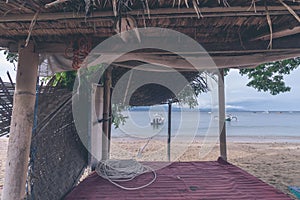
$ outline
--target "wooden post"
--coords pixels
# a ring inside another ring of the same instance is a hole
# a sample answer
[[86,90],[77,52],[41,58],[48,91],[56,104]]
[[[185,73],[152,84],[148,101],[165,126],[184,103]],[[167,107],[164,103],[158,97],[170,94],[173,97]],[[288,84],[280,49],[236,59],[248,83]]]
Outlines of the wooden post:
[[112,124],[112,105],[111,101],[112,95],[112,89],[111,87],[110,94],[110,102],[109,107],[110,105],[109,110],[109,125],[108,138],[108,142],[109,140],[108,145],[108,155],[110,155],[111,145],[110,147],[111,143],[111,130],[112,126],[111,128]]
[[104,94],[103,121],[104,119],[103,123],[102,148],[102,160],[105,160],[109,158],[108,151],[109,141],[110,143],[109,136],[109,129],[110,124],[109,120],[110,114],[110,108],[111,98],[110,91],[111,93],[112,74],[111,69],[112,68],[108,67],[105,72],[104,76]]
[[172,102],[169,102],[168,105],[168,161],[171,161],[171,151],[170,153],[171,149],[170,145],[171,139],[171,116],[172,106]]
[[33,43],[29,43],[27,47],[24,47],[23,43],[19,43],[19,55],[16,79],[16,83],[12,116],[10,128],[10,134],[6,164],[4,186],[1,200],[17,200],[24,199],[25,195],[25,186],[28,168],[28,161],[30,149],[34,112],[34,106],[36,97],[35,93],[36,91],[36,87],[38,64],[38,54],[34,53],[34,47]]
[[92,154],[90,162],[91,169],[94,170],[98,163],[102,158],[102,134],[103,132],[102,127],[102,123],[98,123],[97,121],[103,118],[103,87],[97,84],[93,85],[92,93],[91,110],[91,124],[90,122],[91,130],[91,139],[90,137],[91,143],[90,141],[91,146],[91,150]]
[[222,69],[219,70],[218,81],[218,87],[219,105],[219,129],[220,137],[219,135],[220,147],[220,157],[226,161],[227,160],[227,156],[226,137],[226,133],[225,108],[225,96],[224,77],[224,70]]

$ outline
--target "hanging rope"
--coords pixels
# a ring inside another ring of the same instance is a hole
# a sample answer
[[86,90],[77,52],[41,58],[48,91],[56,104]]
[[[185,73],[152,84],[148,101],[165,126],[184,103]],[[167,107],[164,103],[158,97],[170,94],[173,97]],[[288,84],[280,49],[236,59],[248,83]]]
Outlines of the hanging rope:
[[25,47],[27,47],[29,43],[31,35],[31,34],[36,23],[37,18],[39,14],[40,10],[38,10],[35,14],[32,20],[31,19],[31,24],[30,24],[27,37],[25,43]]
[[[155,171],[151,168],[149,166],[145,166],[141,164],[135,160],[132,159],[128,160],[121,160],[107,159],[109,160],[101,161],[99,162],[95,170],[98,175],[105,179],[106,179],[113,184],[118,187],[125,190],[136,190],[144,188],[150,185],[155,181],[157,176]],[[136,187],[126,187],[119,184],[118,182],[126,182],[130,181],[134,179],[138,176],[148,172],[152,172],[153,174],[153,178],[151,181],[144,185]]]
[[82,37],[76,40],[78,41],[76,43],[73,39],[71,42],[69,47],[65,49],[65,56],[70,59],[72,59],[72,68],[75,70],[77,70],[85,65],[87,63],[84,63],[86,58],[90,52],[92,48],[92,42],[90,38],[86,38]]

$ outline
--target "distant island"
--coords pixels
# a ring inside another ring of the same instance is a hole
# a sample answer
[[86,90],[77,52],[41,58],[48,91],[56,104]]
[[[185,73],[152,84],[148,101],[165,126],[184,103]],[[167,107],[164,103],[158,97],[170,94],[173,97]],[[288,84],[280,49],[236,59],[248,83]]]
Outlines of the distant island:
[[[166,105],[160,105],[158,106],[152,107],[148,106],[144,106],[132,107],[128,110],[133,111],[148,111],[151,109],[152,111],[156,111],[160,112],[164,111],[167,112],[168,110],[168,106]],[[193,108],[183,107],[173,106],[172,108],[172,112],[180,112],[184,111],[185,112],[212,112],[212,109],[210,108]],[[225,110],[228,112],[251,112],[250,110],[240,109],[234,108],[230,108]]]
[[[146,112],[150,110],[160,112],[167,112],[168,110],[168,106],[166,105],[159,105],[154,107],[146,106],[138,106],[129,108],[129,111],[144,111]],[[274,110],[270,111],[258,110],[249,110],[238,108],[228,108],[227,107],[226,112],[244,112],[263,113],[267,114],[270,113],[289,113],[300,112],[300,111],[283,111],[277,110],[279,111]],[[172,112],[183,112],[181,111],[188,112],[212,112],[212,109],[210,108],[193,108],[183,107],[173,106],[172,108]]]

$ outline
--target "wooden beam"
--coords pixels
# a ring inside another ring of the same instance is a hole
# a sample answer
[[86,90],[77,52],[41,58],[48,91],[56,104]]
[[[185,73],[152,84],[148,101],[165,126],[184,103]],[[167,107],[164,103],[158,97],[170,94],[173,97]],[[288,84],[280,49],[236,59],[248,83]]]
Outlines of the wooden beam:
[[28,168],[28,160],[30,148],[32,130],[33,122],[36,86],[38,63],[38,54],[34,52],[34,47],[33,43],[29,43],[28,47],[24,47],[22,42],[19,45],[19,56],[16,81],[12,118],[11,122],[8,149],[5,172],[4,186],[1,200],[2,199],[8,200],[13,199],[25,199],[25,186]]
[[108,67],[105,72],[104,77],[104,96],[103,115],[103,125],[102,144],[102,160],[106,160],[109,159],[108,149],[110,141],[109,139],[110,113],[111,96],[110,91],[111,93],[112,75],[112,71],[111,67]]
[[[243,47],[239,41],[228,42],[224,43],[210,43],[204,42],[199,39],[197,41],[206,51],[199,51],[199,46],[196,47],[195,45],[187,43],[186,41],[181,43],[179,42],[175,42],[171,43],[170,41],[179,41],[175,38],[174,39],[170,38],[164,40],[160,37],[151,37],[150,33],[145,36],[141,37],[142,45],[145,46],[155,46],[155,44],[163,45],[167,45],[169,49],[178,49],[176,52],[186,54],[202,54],[206,53],[213,54],[238,54],[261,53],[269,53],[283,51],[295,51],[300,49],[299,40],[300,33],[286,37],[273,39],[273,48],[269,50],[267,47],[269,41],[265,41],[261,40],[255,42],[243,40]],[[43,53],[64,54],[66,49],[68,46],[68,42],[64,43],[47,42],[43,43],[37,43],[37,52],[43,54]],[[131,43],[123,43],[115,39],[116,40],[111,41],[111,44],[105,46],[105,48],[99,49],[97,53],[102,54],[114,54],[122,52],[129,45],[136,49],[140,49],[141,44]],[[154,54],[156,53],[160,55],[165,54],[171,54],[168,52],[158,52],[154,50],[147,50],[141,49],[140,53],[141,52],[147,54]],[[94,43],[93,48],[104,40],[93,38]],[[181,48],[187,52],[182,52]],[[180,49],[177,47],[180,46]]]
[[[118,66],[126,68],[133,68],[140,64],[147,63],[158,66],[164,66],[168,68],[159,68],[149,71],[166,72],[175,69],[179,71],[190,71],[219,68],[247,68],[257,66],[260,64],[273,61],[296,57],[299,57],[300,53],[300,49],[298,50],[272,52],[270,49],[270,52],[251,54],[231,56],[232,55],[224,56],[212,55],[211,57],[215,63],[211,62],[210,61],[209,65],[205,65],[193,66],[185,60],[175,55],[159,55],[143,53],[130,53],[125,56],[119,58],[112,63],[114,66]],[[189,58],[195,63],[207,62],[208,58],[204,56],[186,55],[185,57]],[[148,71],[149,69],[145,67],[144,71]],[[131,64],[130,61],[134,61],[134,64]],[[72,70],[70,65],[68,70]],[[167,70],[172,67],[174,69]],[[65,66],[66,71],[68,66]]]
[[[185,48],[189,51],[183,52],[177,52],[184,55],[187,54],[198,56],[202,54],[214,54],[212,55],[221,54],[234,54],[238,55],[242,54],[261,53],[271,53],[275,52],[294,51],[300,51],[300,45],[298,45],[299,47],[290,48],[285,44],[276,44],[278,48],[268,49],[264,48],[262,49],[260,44],[256,49],[242,49],[244,48],[236,46],[235,44],[231,46],[231,48],[227,47],[227,49],[221,50],[217,50],[218,47],[212,48],[214,47],[209,44],[205,44],[201,45],[208,48],[204,48],[208,51],[194,51],[196,50]],[[44,54],[64,54],[66,49],[69,47],[67,44],[61,43],[51,42],[45,42],[43,43],[38,43],[36,50],[37,53]],[[153,49],[154,50],[141,49],[143,50],[137,51],[143,54],[147,54],[149,55],[153,54],[164,55],[168,55],[172,54],[171,52],[161,51]],[[103,50],[99,53],[106,54],[114,54],[118,53],[118,48],[120,48],[120,46],[112,46],[110,51],[109,49]],[[291,40],[291,42],[296,42],[296,40]],[[101,42],[100,40],[99,45]]]
[[[257,6],[256,9],[257,13],[253,10],[249,10],[248,11],[249,7],[205,7],[201,8],[201,12],[204,17],[213,17],[236,16],[265,16],[266,14],[264,6]],[[44,21],[74,19],[86,20],[98,18],[102,20],[111,20],[114,16],[113,11],[96,11],[86,18],[86,14],[84,12],[78,13],[71,12],[49,13],[40,13],[37,18],[37,21]],[[158,9],[150,10],[151,19],[162,18],[181,18],[183,17],[188,18],[193,17],[197,17],[194,8],[162,8]],[[35,14],[9,14],[0,18],[0,23],[15,22],[31,22]],[[281,6],[268,6],[268,8],[270,15],[290,15],[289,11],[285,7]],[[141,13],[143,13],[143,10],[133,10],[126,13],[133,16],[137,19],[142,19]],[[300,6],[289,6],[297,13],[299,14]]]
[[218,87],[219,105],[219,132],[220,134],[219,138],[220,146],[220,157],[224,160],[226,161],[227,160],[227,156],[226,137],[226,133],[225,108],[225,96],[224,77],[224,70],[222,69],[220,69],[218,75]]
[[131,53],[120,57],[114,62],[117,66],[118,62],[122,62],[133,60],[154,64],[155,65],[169,67],[180,70],[190,69],[191,70],[196,70],[216,68],[223,68],[238,67],[258,65],[267,62],[296,57],[300,55],[300,51],[291,52],[287,52],[275,53],[267,53],[253,54],[238,56],[216,56],[212,58],[214,62],[206,62],[210,59],[206,56],[202,57],[189,57],[189,60],[195,63],[207,63],[206,65],[200,64],[202,65],[194,66],[192,65],[184,59],[178,57],[170,56],[148,55],[139,54]]

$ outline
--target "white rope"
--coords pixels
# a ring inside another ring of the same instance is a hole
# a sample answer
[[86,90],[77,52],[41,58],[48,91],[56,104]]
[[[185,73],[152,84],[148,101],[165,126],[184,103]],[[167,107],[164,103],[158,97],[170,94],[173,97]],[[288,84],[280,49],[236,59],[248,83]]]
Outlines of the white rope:
[[[155,171],[150,167],[149,166],[145,166],[135,160],[132,159],[128,160],[121,160],[107,159],[109,160],[101,161],[99,162],[95,170],[98,175],[107,180],[118,187],[125,190],[136,190],[144,188],[148,186],[153,183],[156,179],[157,176]],[[152,172],[153,174],[153,178],[151,181],[144,185],[136,187],[127,187],[123,186],[116,182],[124,182],[133,180],[133,179],[142,174],[146,173],[148,172]]]

